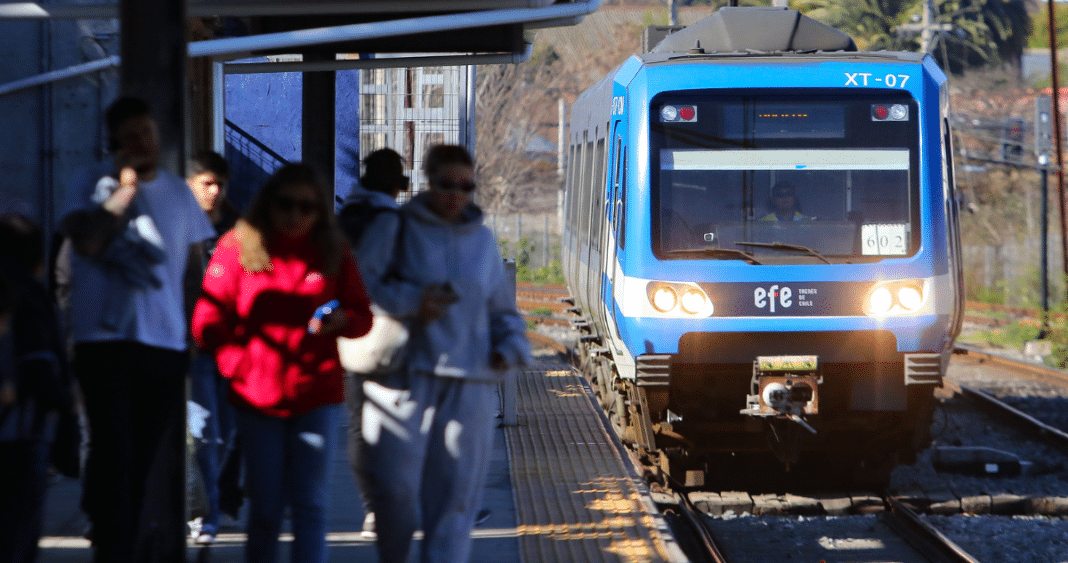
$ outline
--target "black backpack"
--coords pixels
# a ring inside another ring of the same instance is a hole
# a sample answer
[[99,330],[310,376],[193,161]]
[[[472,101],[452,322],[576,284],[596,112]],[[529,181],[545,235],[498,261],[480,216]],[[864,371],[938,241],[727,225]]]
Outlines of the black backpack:
[[381,212],[393,212],[399,214],[399,210],[389,207],[376,206],[368,199],[362,199],[345,205],[338,214],[338,220],[341,228],[345,234],[350,245],[354,248],[358,246],[367,228]]

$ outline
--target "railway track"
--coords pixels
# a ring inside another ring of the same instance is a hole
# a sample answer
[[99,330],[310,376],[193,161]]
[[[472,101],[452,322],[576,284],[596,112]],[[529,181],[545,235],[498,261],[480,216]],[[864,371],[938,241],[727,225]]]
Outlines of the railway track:
[[686,539],[678,538],[680,545],[686,546],[691,561],[721,563],[763,563],[769,561],[873,561],[911,563],[922,561],[937,563],[980,563],[979,559],[970,554],[946,535],[928,523],[905,503],[890,495],[880,496],[881,506],[873,505],[868,514],[831,517],[764,516],[745,518],[713,518],[703,512],[683,494],[676,496],[678,503],[665,509],[666,513],[678,514],[668,521],[675,523],[677,535],[689,535]]
[[[1064,415],[1064,404],[1056,405],[1044,409],[1033,406],[1014,405],[1011,401],[1001,400],[996,395],[998,390],[985,390],[973,385],[958,385],[963,395],[970,401],[1002,423],[1013,425],[1026,435],[1036,440],[1045,441],[1068,454],[1068,420]],[[965,345],[958,345],[957,351],[977,363],[988,364],[1015,377],[1027,378],[1049,388],[1058,390],[1062,396],[1068,396],[1068,373],[1046,366],[993,354]]]
[[567,309],[572,306],[562,301],[570,295],[567,289],[563,284],[536,284],[528,282],[517,282],[516,305],[520,311],[529,322],[538,325],[545,325],[566,328],[570,326]]
[[[1053,525],[1068,514],[1068,494],[1022,492],[1014,488],[1042,477],[1011,481],[1008,489],[999,488],[1002,482],[971,478],[981,491],[955,490],[961,481],[948,481],[955,492],[927,497],[927,492],[947,486],[936,477],[925,477],[923,491],[896,490],[891,494],[828,493],[810,497],[705,491],[667,486],[658,467],[641,467],[641,460],[632,455],[639,473],[648,479],[655,500],[693,561],[744,563],[750,561],[1058,561],[1062,560],[1024,556],[1014,559],[1004,553],[1036,549],[1057,550],[1057,545],[1044,547],[1044,535],[1030,531],[1039,524]],[[996,378],[1026,377],[1050,386],[1068,386],[1064,373],[963,345],[952,362],[957,366],[977,366],[1000,375]],[[992,420],[1004,420],[1024,436],[1020,441],[1067,440],[1056,435],[1064,432],[1051,425],[1042,426],[1028,422],[1035,430],[1007,420],[1037,418],[1028,408],[988,406],[1005,412],[1020,411],[1013,415],[990,415]],[[955,400],[956,408],[1000,403],[991,384],[947,384],[948,391],[957,392],[965,400]],[[993,533],[979,531],[999,520],[1011,529],[1020,529],[1013,539],[1019,546]],[[530,296],[532,302],[547,303],[564,295],[558,290]]]

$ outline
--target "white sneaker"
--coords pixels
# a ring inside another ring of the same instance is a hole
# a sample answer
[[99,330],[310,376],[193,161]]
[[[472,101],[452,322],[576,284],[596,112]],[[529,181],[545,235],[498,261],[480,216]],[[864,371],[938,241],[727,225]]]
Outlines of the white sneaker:
[[190,538],[195,539],[200,535],[201,530],[203,526],[203,517],[198,517],[187,523],[189,531]]
[[369,512],[365,517],[362,528],[361,536],[366,539],[377,539],[377,534],[375,526],[376,524],[375,514],[373,512]]
[[204,524],[203,518],[198,517],[189,523],[191,537],[197,545],[211,545],[215,543],[217,531],[213,525],[209,524]]

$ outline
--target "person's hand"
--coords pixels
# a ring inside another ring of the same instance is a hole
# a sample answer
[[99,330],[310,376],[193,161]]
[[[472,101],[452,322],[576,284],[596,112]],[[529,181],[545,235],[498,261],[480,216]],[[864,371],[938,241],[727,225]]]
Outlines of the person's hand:
[[490,358],[490,366],[493,370],[498,371],[503,371],[508,369],[509,365],[503,354],[497,351],[492,351]]
[[103,204],[103,208],[109,212],[117,216],[123,215],[131,203],[137,192],[137,182],[138,178],[137,173],[132,167],[126,166],[120,171],[119,180],[120,185]]
[[447,313],[448,307],[459,299],[455,292],[449,287],[445,285],[429,285],[424,288],[422,293],[418,315],[419,319],[424,323],[429,323],[443,316]]
[[347,326],[349,321],[348,315],[340,308],[335,308],[332,312],[324,316],[321,321],[321,325],[319,329],[319,334],[326,336],[338,334],[344,330]]
[[319,307],[312,316],[307,325],[307,333],[315,335],[322,335],[327,336],[338,333],[343,330],[347,325],[349,320],[347,314],[340,308],[338,300],[335,299]]

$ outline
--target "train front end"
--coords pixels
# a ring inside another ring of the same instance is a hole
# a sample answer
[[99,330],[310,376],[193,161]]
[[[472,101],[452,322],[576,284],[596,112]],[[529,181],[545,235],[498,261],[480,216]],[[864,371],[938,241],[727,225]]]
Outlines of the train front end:
[[612,319],[620,377],[630,381],[647,428],[635,430],[658,449],[692,461],[709,455],[772,451],[788,468],[818,459],[838,467],[869,468],[882,479],[897,462],[908,461],[927,445],[934,389],[940,385],[961,319],[959,249],[946,109],[945,77],[929,58],[909,54],[852,56],[756,57],[740,60],[672,60],[646,65],[625,88],[632,149],[626,163],[630,182],[625,212],[612,217],[624,228],[614,249],[607,249],[603,286],[612,290],[606,318]]

